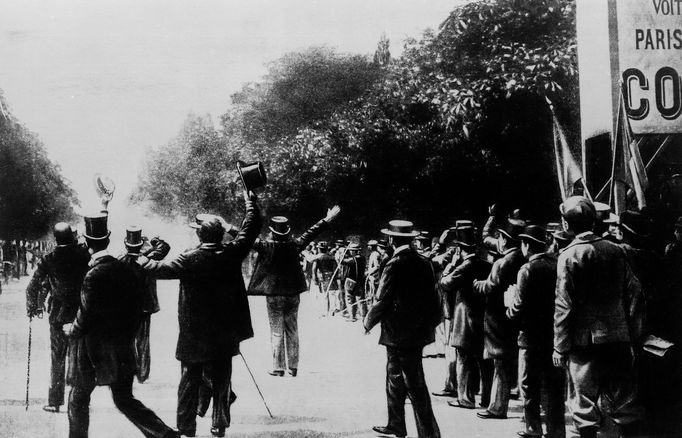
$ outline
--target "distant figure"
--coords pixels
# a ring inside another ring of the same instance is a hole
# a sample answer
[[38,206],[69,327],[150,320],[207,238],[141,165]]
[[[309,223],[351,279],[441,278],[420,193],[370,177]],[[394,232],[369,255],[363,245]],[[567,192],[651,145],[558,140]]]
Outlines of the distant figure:
[[299,358],[298,317],[299,295],[307,289],[304,274],[299,259],[301,251],[334,220],[340,211],[337,205],[328,210],[327,215],[295,240],[290,237],[291,228],[286,217],[276,216],[271,218],[269,228],[272,236],[265,241],[257,240],[254,244],[254,249],[258,254],[254,270],[248,289],[249,295],[265,295],[270,324],[273,361],[273,367],[269,374],[275,376],[283,376],[287,366],[292,377],[297,375]]
[[379,343],[385,346],[387,351],[386,380],[386,389],[388,409],[388,425],[376,426],[372,429],[379,434],[400,437],[407,436],[405,420],[405,401],[409,395],[416,420],[418,438],[440,438],[440,431],[433,413],[429,392],[425,381],[422,363],[422,348],[435,340],[434,330],[441,318],[440,300],[435,288],[435,276],[429,261],[418,254],[412,246],[413,239],[420,233],[414,231],[413,223],[407,221],[395,220],[390,222],[388,229],[383,229],[382,233],[388,236],[394,252],[384,269],[380,281],[377,301],[365,318],[364,327],[367,334],[376,325],[381,323],[381,335]]
[[367,305],[364,298],[365,286],[365,275],[366,259],[361,253],[362,246],[358,243],[351,243],[348,247],[348,253],[341,263],[347,270],[346,278],[344,282],[344,286],[346,298],[347,320],[354,323],[357,319],[355,315],[359,313],[363,319],[367,312]]
[[26,290],[27,316],[32,317],[41,316],[47,298],[47,310],[49,314],[51,361],[51,380],[48,396],[48,404],[42,408],[48,412],[58,412],[64,403],[65,383],[65,371],[68,341],[62,330],[63,325],[73,322],[79,306],[82,283],[88,269],[90,254],[84,245],[79,245],[70,226],[66,223],[61,222],[54,225],[53,232],[57,247],[40,260]]

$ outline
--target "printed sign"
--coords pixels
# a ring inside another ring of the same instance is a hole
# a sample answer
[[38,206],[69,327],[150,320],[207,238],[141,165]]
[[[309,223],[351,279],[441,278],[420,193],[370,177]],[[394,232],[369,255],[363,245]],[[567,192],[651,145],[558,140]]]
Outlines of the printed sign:
[[618,31],[618,57],[625,94],[625,104],[634,134],[682,133],[682,0],[617,0],[616,4]]

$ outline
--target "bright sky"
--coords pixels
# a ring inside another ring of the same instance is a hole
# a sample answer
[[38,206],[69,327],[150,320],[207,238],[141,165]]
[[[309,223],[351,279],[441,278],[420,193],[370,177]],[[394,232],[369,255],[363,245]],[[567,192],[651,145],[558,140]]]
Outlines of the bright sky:
[[344,52],[373,53],[381,34],[386,33],[390,40],[392,55],[399,55],[405,37],[417,37],[427,28],[436,28],[460,0],[251,0],[247,1],[217,0],[4,0],[0,17],[0,85],[14,114],[43,139],[51,157],[59,163],[87,209],[95,197],[91,180],[95,171],[109,175],[117,183],[117,193],[111,207],[129,210],[124,201],[134,186],[146,148],[165,143],[177,133],[188,113],[219,115],[226,110],[230,97],[244,82],[255,81],[265,72],[265,64],[285,53],[315,45],[328,45]]

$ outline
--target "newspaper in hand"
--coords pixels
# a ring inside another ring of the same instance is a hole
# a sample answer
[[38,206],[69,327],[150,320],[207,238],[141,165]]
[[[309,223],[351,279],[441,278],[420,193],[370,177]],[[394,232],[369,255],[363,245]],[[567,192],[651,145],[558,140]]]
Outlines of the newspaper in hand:
[[514,284],[515,285],[510,285],[504,293],[504,304],[506,308],[510,308],[512,305],[515,299],[518,292],[518,287]]

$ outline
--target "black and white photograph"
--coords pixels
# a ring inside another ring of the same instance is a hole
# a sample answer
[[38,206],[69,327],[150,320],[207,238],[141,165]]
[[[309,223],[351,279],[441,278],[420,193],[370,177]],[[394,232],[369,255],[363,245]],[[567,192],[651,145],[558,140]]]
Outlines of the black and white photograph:
[[3,0],[0,15],[0,436],[15,438],[212,438],[682,438],[682,0]]

